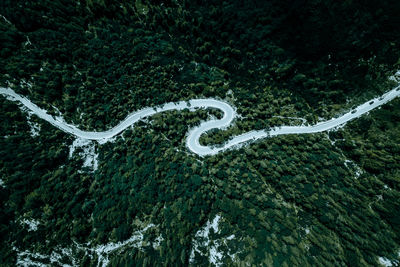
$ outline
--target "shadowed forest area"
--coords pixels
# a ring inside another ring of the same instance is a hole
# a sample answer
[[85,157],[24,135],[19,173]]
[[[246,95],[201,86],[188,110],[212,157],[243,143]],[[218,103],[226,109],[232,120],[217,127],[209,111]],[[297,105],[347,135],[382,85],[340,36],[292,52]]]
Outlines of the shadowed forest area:
[[[202,158],[190,153],[184,143],[186,131],[203,121],[221,115],[216,110],[174,111],[158,114],[125,131],[113,141],[105,144],[91,143],[98,158],[98,168],[83,167],[82,149],[70,154],[73,138],[34,116],[20,110],[16,104],[0,96],[0,265],[7,266],[41,263],[51,266],[98,266],[108,261],[108,266],[233,266],[253,265],[272,266],[378,266],[385,259],[395,266],[400,264],[400,104],[399,98],[335,131],[317,134],[268,138],[236,150]],[[394,87],[396,82],[387,79],[400,68],[400,1],[336,1],[332,0],[260,1],[171,1],[43,0],[39,1],[5,0],[0,2],[0,86],[11,88],[54,115],[62,114],[66,121],[86,130],[106,130],[115,125],[133,111],[167,102],[206,97],[222,99],[232,104],[241,116],[229,130],[209,132],[200,139],[204,144],[221,144],[231,136],[252,130],[284,125],[298,125],[303,122],[288,117],[304,118],[310,124],[339,114]],[[94,248],[107,244],[128,241],[133,236],[139,239],[110,252],[97,253]],[[215,218],[220,218],[218,227],[213,226],[205,238],[201,230]]]

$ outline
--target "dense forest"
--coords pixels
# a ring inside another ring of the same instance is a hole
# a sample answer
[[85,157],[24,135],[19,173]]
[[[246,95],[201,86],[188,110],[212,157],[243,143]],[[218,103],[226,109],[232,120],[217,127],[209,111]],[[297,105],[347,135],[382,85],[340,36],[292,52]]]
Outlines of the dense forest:
[[[184,142],[187,131],[204,120],[221,115],[216,110],[174,111],[158,114],[125,131],[112,142],[104,144],[90,142],[97,156],[98,168],[85,166],[82,147],[70,152],[75,140],[46,122],[19,109],[18,105],[0,96],[0,265],[7,266],[41,263],[51,266],[95,266],[99,265],[120,266],[236,266],[375,266],[388,262],[395,266],[400,263],[400,99],[395,100],[333,132],[268,138],[242,148],[203,158],[189,152]],[[0,87],[9,87],[55,115],[62,114],[65,120],[87,130],[105,130],[115,125],[133,111],[167,102],[206,97],[222,99],[234,105],[241,116],[227,131],[214,131],[202,136],[201,143],[220,145],[230,137],[250,130],[303,123],[293,117],[305,118],[309,124],[340,114],[353,106],[392,88],[397,83],[388,79],[400,66],[400,1],[342,1],[327,0],[263,1],[194,1],[31,0],[2,0],[0,6]],[[103,244],[128,244],[107,252]]]

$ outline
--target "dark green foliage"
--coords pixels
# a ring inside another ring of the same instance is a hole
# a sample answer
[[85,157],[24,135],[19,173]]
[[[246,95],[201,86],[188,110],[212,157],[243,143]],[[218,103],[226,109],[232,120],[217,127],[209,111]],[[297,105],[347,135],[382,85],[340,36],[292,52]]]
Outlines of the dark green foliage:
[[[110,266],[188,266],[197,232],[216,216],[220,215],[219,231],[210,230],[210,244],[194,253],[194,265],[209,266],[209,248],[217,244],[219,251],[237,255],[221,259],[224,265],[299,266],[376,266],[381,255],[399,264],[397,255],[400,242],[400,134],[399,100],[354,121],[343,129],[325,134],[280,137],[263,140],[240,149],[204,158],[189,154],[183,141],[189,129],[212,116],[220,118],[221,112],[213,110],[167,112],[142,121],[110,143],[98,145],[99,167],[95,172],[82,168],[83,160],[78,156],[68,157],[68,147],[73,141],[71,137],[33,116],[29,117],[10,101],[0,97],[0,177],[4,184],[0,189],[0,266],[15,266],[18,252],[29,251],[47,255],[62,248],[71,248],[73,258],[64,257],[58,263],[71,264],[74,258],[80,266],[96,266],[98,259],[93,251],[84,253],[75,244],[92,247],[110,242],[123,242],[149,224],[156,225],[144,233],[141,247],[128,246],[110,254]],[[115,125],[133,111],[167,102],[205,97],[223,98],[234,104],[243,118],[226,131],[215,131],[203,136],[200,142],[219,145],[232,136],[251,130],[291,124],[300,125],[301,121],[284,117],[302,117],[312,124],[320,117],[331,117],[393,86],[385,80],[399,64],[400,33],[398,29],[400,8],[398,1],[171,1],[49,0],[39,1],[5,0],[0,5],[0,43],[0,86],[9,86],[55,115],[58,108],[67,121],[87,130],[105,130]],[[40,222],[37,231],[30,231],[22,219],[33,219]],[[31,136],[29,122],[40,124],[39,136]],[[161,235],[160,247],[153,246]],[[47,257],[42,263],[53,265]]]

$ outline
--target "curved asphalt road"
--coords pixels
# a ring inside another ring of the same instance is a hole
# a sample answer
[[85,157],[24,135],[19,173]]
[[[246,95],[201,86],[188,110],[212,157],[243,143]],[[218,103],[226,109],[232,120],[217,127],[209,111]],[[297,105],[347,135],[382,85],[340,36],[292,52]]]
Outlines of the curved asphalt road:
[[302,134],[323,132],[342,125],[392,100],[400,95],[400,85],[380,97],[370,100],[345,114],[337,118],[335,118],[309,126],[289,126],[275,127],[268,131],[264,130],[252,131],[237,136],[231,139],[221,147],[216,148],[214,147],[203,146],[199,143],[199,139],[202,134],[214,128],[220,129],[224,129],[229,126],[237,115],[234,109],[227,103],[219,100],[211,99],[197,99],[186,101],[182,101],[175,103],[165,103],[162,107],[150,108],[145,108],[130,114],[116,126],[108,130],[102,132],[86,131],[81,130],[75,126],[67,123],[62,117],[53,117],[26,98],[14,92],[12,89],[0,87],[0,93],[8,99],[12,101],[20,102],[30,112],[45,120],[63,131],[84,139],[92,140],[96,140],[102,143],[106,142],[140,120],[158,113],[173,110],[177,110],[201,108],[216,108],[222,111],[224,115],[222,119],[206,121],[189,131],[186,143],[189,150],[200,156],[213,155],[228,149],[238,147],[246,142],[268,137],[291,134]]

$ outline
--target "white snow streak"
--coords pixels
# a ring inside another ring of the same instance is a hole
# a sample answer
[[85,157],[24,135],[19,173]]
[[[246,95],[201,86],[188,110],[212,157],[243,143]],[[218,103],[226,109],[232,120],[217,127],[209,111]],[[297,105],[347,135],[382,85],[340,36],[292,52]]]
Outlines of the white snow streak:
[[[109,258],[112,253],[116,253],[125,248],[136,248],[140,249],[144,246],[144,234],[151,228],[157,227],[153,224],[148,224],[147,226],[140,230],[135,231],[129,239],[121,242],[112,242],[92,247],[90,243],[82,244],[75,242],[72,248],[63,248],[57,247],[48,255],[28,251],[30,250],[20,251],[14,246],[14,250],[17,251],[17,266],[49,266],[41,262],[51,261],[52,265],[69,266],[79,266],[79,262],[75,260],[73,251],[80,251],[92,258],[94,253],[97,257],[97,267],[106,267],[110,261]],[[158,248],[164,239],[160,234],[151,244],[154,249]],[[62,258],[66,258],[72,260],[72,265],[64,263]]]

